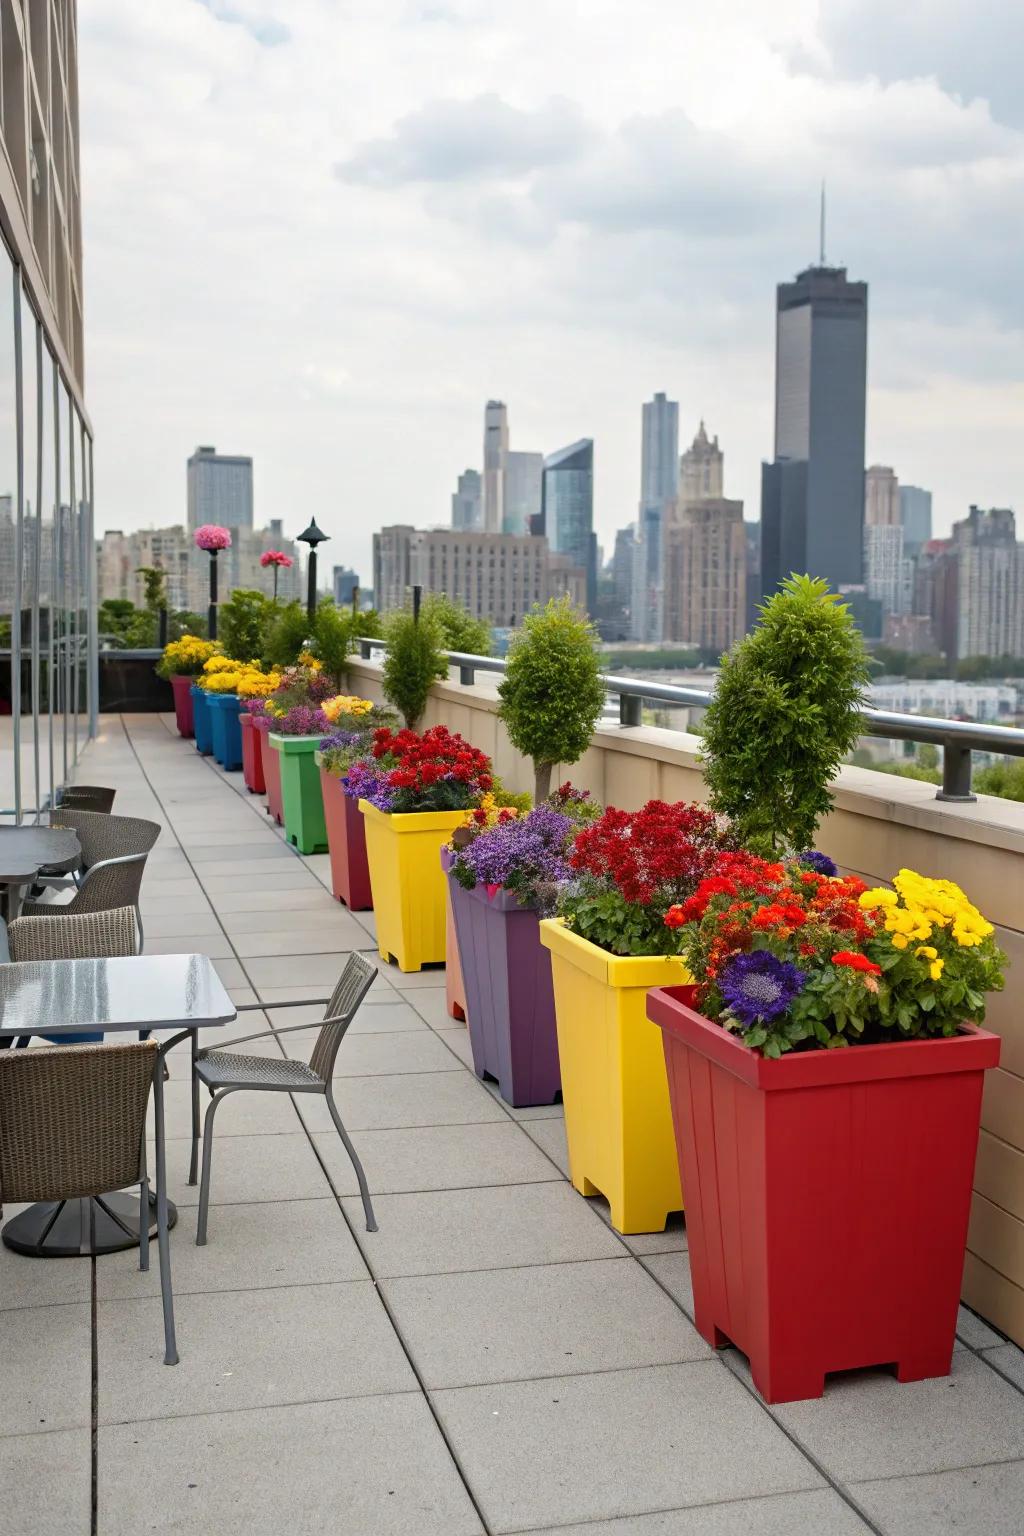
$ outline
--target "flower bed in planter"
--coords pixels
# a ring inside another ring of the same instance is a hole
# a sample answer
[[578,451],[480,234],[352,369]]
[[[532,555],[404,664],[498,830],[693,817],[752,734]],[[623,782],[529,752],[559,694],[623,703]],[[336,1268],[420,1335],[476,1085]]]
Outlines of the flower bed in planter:
[[172,674],[169,679],[174,700],[176,725],[180,735],[185,738],[194,738],[193,706],[191,692],[194,680],[191,674]]
[[217,644],[185,633],[178,639],[167,644],[155,669],[157,674],[170,682],[174,700],[176,724],[180,734],[188,739],[194,736],[193,707],[191,689],[206,662],[217,652]]
[[240,718],[241,702],[235,693],[214,693],[208,695],[208,708],[210,712],[212,754],[226,771],[235,771],[242,767],[242,747]]
[[273,721],[267,737],[267,746],[278,761],[283,817],[287,841],[306,854],[328,851],[328,845],[319,770],[316,762],[321,736],[298,736],[278,734]]
[[333,895],[352,910],[370,910],[373,905],[363,817],[356,802],[344,793],[341,778],[324,767],[322,752],[318,752],[315,757],[319,770],[325,825],[330,859]]
[[241,734],[243,779],[250,793],[265,794],[265,781],[262,757],[263,733],[256,728],[256,721],[252,713],[243,709],[239,718]]

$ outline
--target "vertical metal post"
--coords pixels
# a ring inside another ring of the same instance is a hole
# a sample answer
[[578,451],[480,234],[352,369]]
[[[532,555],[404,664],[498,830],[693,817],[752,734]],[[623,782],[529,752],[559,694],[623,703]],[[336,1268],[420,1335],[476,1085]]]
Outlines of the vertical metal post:
[[459,671],[460,675],[459,679],[462,686],[473,686],[475,682],[475,669],[472,665],[460,664]]
[[12,263],[13,282],[12,291],[15,354],[16,424],[16,482],[14,560],[15,564],[11,630],[11,681],[14,802],[16,821],[20,825],[22,815],[21,768],[22,648],[22,588],[24,549],[23,521],[24,515],[24,452],[23,448],[24,414],[22,395],[22,352],[20,275],[18,267]]
[[218,551],[214,548],[210,553],[210,591],[208,613],[208,633],[211,640],[217,640],[218,573]]
[[315,545],[311,545],[308,560],[307,607],[307,615],[309,622],[313,621],[316,611],[317,571],[317,555]]
[[414,622],[418,624],[419,620],[422,598],[422,585],[416,584],[412,587],[413,609],[413,614]]
[[941,788],[937,791],[936,798],[941,801],[969,803],[978,799],[971,789],[972,765],[971,749],[958,741],[948,740],[943,743],[943,780]]
[[619,694],[619,710],[620,726],[627,727],[638,727],[642,725],[642,698],[633,695]]
[[166,607],[160,607],[158,614],[158,643],[161,649],[165,648],[168,643],[168,612]]

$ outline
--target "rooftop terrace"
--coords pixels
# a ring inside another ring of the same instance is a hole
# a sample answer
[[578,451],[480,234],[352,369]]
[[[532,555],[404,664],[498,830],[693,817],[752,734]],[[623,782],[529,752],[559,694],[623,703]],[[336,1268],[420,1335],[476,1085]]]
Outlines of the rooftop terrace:
[[[194,1247],[197,1190],[188,1187],[188,1064],[180,1050],[167,1088],[169,1188],[180,1218],[171,1240],[180,1365],[164,1367],[157,1268],[140,1276],[133,1251],[94,1260],[31,1261],[0,1247],[0,1353],[5,1405],[0,1439],[0,1528],[9,1533],[133,1536],[142,1531],[258,1536],[338,1530],[349,1536],[459,1536],[488,1531],[607,1536],[941,1536],[948,1532],[1018,1536],[1024,1504],[1024,1354],[965,1308],[951,1377],[902,1386],[883,1371],[830,1378],[822,1400],[765,1408],[737,1351],[713,1355],[691,1324],[685,1227],[623,1239],[610,1230],[603,1205],[570,1189],[560,1108],[511,1110],[471,1073],[467,1029],[447,1016],[442,971],[403,975],[385,964],[337,1060],[338,1103],[367,1170],[381,1231],[365,1234],[353,1175],[321,1102],[239,1095],[220,1110],[208,1247]],[[117,809],[163,823],[142,890],[148,952],[207,952],[237,1002],[262,1002],[270,1026],[297,1022],[274,1006],[286,998],[324,996],[352,948],[376,956],[372,914],[349,915],[330,895],[326,856],[298,857],[247,793],[157,716],[103,717],[79,777],[118,787]],[[308,1055],[313,1030],[265,1042],[268,1051]],[[935,805],[921,801],[917,824],[924,836]]]

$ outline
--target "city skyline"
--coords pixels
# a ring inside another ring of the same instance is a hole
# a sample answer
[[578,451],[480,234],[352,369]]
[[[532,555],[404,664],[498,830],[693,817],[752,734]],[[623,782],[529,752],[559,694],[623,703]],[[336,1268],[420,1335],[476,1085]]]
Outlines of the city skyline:
[[[771,451],[772,285],[816,255],[819,177],[829,174],[829,257],[872,284],[867,461],[897,465],[901,479],[933,489],[935,532],[946,533],[970,504],[1021,506],[1024,454],[1015,425],[1024,406],[1017,285],[1010,265],[1024,147],[1019,110],[994,54],[992,80],[969,71],[974,22],[947,6],[942,26],[904,30],[871,0],[761,6],[727,0],[712,18],[699,6],[639,4],[610,49],[606,29],[528,2],[513,16],[488,1],[380,7],[344,18],[349,48],[338,51],[338,10],[321,0],[163,5],[105,0],[83,8],[81,54],[93,87],[83,100],[83,181],[92,278],[87,324],[91,409],[98,433],[119,448],[104,458],[101,522],[127,528],[183,521],[176,465],[200,441],[242,446],[255,457],[260,507],[297,533],[314,507],[339,561],[368,569],[370,528],[392,520],[442,521],[458,470],[479,460],[479,403],[491,396],[513,402],[515,440],[540,449],[592,435],[599,455],[594,524],[606,549],[636,503],[640,401],[666,389],[689,424],[705,415],[729,444],[732,494],[758,506],[760,462]],[[1009,3],[985,9],[1008,36],[1017,24]],[[529,45],[543,9],[549,44],[540,59]],[[118,227],[124,206],[135,209],[131,243]],[[389,61],[361,78],[356,57]],[[122,138],[125,115],[140,126],[130,146]],[[578,59],[569,82],[558,60]],[[417,476],[410,507],[408,460]]]

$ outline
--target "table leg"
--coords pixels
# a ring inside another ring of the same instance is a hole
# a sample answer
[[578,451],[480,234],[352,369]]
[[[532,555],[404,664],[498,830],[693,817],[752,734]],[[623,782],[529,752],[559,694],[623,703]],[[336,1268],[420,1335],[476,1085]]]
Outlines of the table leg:
[[[119,1193],[90,1199],[85,1198],[56,1202],[41,1202],[31,1205],[7,1222],[0,1233],[4,1244],[11,1250],[31,1257],[52,1258],[101,1255],[137,1247],[139,1242],[140,1202],[136,1196]],[[151,1237],[156,1235],[156,1206],[151,1196],[149,1207],[149,1228]],[[168,1201],[169,1226],[173,1226],[177,1218],[176,1208]]]
[[200,1132],[200,1095],[199,1082],[196,1072],[196,1067],[198,1052],[198,1029],[191,1030],[191,1058],[190,1062],[191,1078],[191,1099],[192,1133],[191,1152],[188,1185],[193,1186],[197,1184],[199,1138]]

